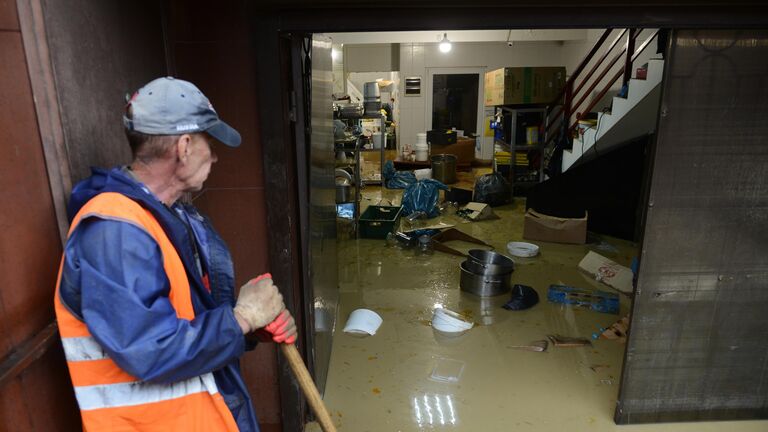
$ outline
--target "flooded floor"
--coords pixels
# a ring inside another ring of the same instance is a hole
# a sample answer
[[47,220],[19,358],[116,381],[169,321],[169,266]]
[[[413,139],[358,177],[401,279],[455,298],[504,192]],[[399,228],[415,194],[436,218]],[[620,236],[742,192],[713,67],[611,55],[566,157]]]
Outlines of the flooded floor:
[[[605,314],[546,302],[546,291],[550,283],[610,290],[579,271],[576,265],[590,249],[628,266],[637,252],[637,245],[610,237],[589,245],[565,245],[539,242],[541,253],[537,258],[517,259],[512,282],[535,287],[542,302],[526,311],[509,311],[501,308],[510,295],[481,298],[459,291],[460,264],[462,258],[438,252],[430,256],[416,256],[413,251],[387,246],[384,240],[351,240],[339,242],[340,305],[324,399],[340,432],[365,432],[442,430],[451,431],[751,431],[766,430],[767,422],[699,423],[618,427],[613,421],[624,352],[623,344],[608,340],[595,340],[592,347],[560,348],[551,346],[543,353],[517,350],[513,347],[544,339],[549,334],[588,337],[627,314],[631,301],[622,295],[620,315]],[[519,198],[515,204],[493,209],[500,219],[467,223],[452,215],[442,219],[462,231],[485,241],[504,253],[508,241],[522,240],[524,202]],[[461,337],[448,337],[433,330],[430,324],[433,308],[442,306],[469,316],[477,325]],[[375,310],[384,320],[376,336],[358,337],[341,332],[350,312],[360,307]],[[362,205],[376,204],[383,198],[398,204],[401,192],[369,188]],[[309,424],[307,430],[319,431],[317,424]],[[456,245],[461,251],[471,248],[466,245]]]

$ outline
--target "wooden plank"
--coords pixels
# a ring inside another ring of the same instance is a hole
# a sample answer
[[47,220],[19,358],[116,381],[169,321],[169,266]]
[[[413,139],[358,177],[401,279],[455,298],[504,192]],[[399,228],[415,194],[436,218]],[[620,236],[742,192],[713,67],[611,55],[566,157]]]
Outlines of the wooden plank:
[[66,204],[72,185],[67,149],[64,140],[64,134],[59,111],[58,99],[50,57],[45,27],[42,12],[41,0],[16,0],[30,83],[35,102],[38,129],[42,143],[48,177],[61,243],[65,241],[69,226],[66,210]]
[[43,330],[37,334],[31,339],[17,347],[12,353],[4,358],[0,363],[0,389],[18,375],[33,362],[42,356],[51,345],[58,340],[58,328],[56,323],[52,322]]

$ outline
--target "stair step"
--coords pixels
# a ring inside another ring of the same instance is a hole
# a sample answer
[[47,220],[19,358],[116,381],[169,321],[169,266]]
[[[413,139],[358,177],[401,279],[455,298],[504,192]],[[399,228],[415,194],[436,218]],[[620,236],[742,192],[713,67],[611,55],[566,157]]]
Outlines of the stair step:
[[627,99],[618,97],[614,97],[613,100],[612,111],[614,116],[619,118],[623,116],[627,112],[630,107],[630,105]]
[[646,81],[651,82],[655,84],[661,82],[663,74],[664,66],[664,60],[658,59],[649,59],[648,66],[647,76]]
[[643,97],[644,98],[655,85],[654,83],[648,82],[646,80],[630,79],[628,87],[628,99],[631,103],[633,105],[640,101]]
[[645,79],[632,78],[628,84],[627,98],[614,97],[611,111],[598,113],[598,123],[594,128],[586,129],[581,138],[573,138],[572,149],[563,152],[562,171],[566,170],[577,161],[597,142],[627,114],[648,95],[655,91],[662,80],[664,69],[664,59],[649,59],[647,72]]

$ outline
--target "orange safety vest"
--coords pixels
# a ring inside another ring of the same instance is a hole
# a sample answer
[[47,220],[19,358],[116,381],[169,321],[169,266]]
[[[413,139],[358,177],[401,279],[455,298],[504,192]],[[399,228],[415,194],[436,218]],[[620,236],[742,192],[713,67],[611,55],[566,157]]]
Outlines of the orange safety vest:
[[[60,299],[61,268],[60,268],[55,297],[55,311],[69,371],[82,416],[84,430],[88,432],[113,431],[191,432],[200,431],[238,431],[238,426],[218,390],[212,372],[182,381],[169,384],[144,382],[121,369],[105,352],[92,336],[86,324],[70,312]],[[106,192],[98,195],[86,203],[74,218],[69,232],[70,236],[81,220],[91,216],[130,223],[146,231],[158,244],[162,253],[165,272],[170,283],[169,299],[179,319],[192,320],[195,316],[192,304],[189,281],[178,253],[158,222],[151,213],[129,198],[115,192]]]

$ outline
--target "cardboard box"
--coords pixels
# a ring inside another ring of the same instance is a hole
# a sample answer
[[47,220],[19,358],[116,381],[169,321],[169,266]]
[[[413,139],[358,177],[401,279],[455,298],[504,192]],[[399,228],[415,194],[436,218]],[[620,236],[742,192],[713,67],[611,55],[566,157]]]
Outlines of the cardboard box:
[[484,88],[484,101],[486,106],[516,104],[541,104],[553,102],[565,85],[565,67],[506,67],[485,73]]
[[490,205],[484,203],[470,202],[462,209],[470,211],[466,217],[473,221],[486,220],[484,219],[497,218],[493,211]]
[[605,257],[594,252],[590,251],[581,261],[578,266],[583,271],[594,277],[597,280],[625,294],[630,295],[633,291],[633,274],[631,270]]
[[584,218],[561,218],[539,213],[532,209],[527,210],[524,220],[523,239],[535,240],[559,243],[582,244],[586,243],[587,223],[588,216],[586,212]]
[[447,145],[438,145],[432,144],[430,152],[431,155],[445,154],[451,154],[456,156],[457,160],[457,165],[469,165],[474,161],[475,147],[475,139],[469,138],[458,138],[456,143]]

